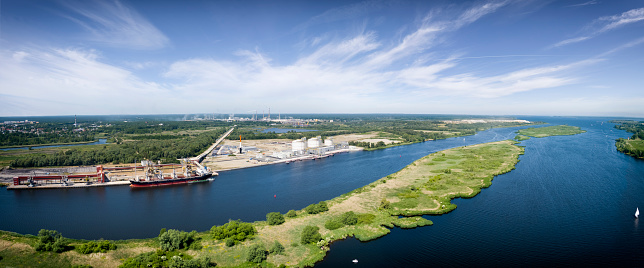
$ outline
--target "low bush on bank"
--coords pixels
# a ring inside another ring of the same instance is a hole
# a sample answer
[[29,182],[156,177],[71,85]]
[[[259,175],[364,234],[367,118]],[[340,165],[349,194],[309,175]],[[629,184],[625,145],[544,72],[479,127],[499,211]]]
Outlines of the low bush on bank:
[[290,210],[286,213],[286,217],[293,218],[297,216],[297,214],[295,210]]
[[115,244],[110,241],[103,240],[97,242],[93,241],[83,244],[77,247],[78,252],[83,253],[81,254],[101,253],[105,253],[110,250],[114,250],[118,247]]
[[301,234],[301,244],[305,245],[311,243],[316,243],[322,239],[321,235],[319,232],[319,227],[315,226],[305,226]]
[[[330,230],[334,230],[342,227],[346,225],[355,225],[359,222],[359,218],[357,214],[356,214],[352,211],[348,211],[350,212],[346,212],[339,216],[326,221],[325,224],[325,228],[329,229]],[[371,214],[373,217],[371,220],[376,216]]]
[[279,225],[285,222],[284,216],[281,213],[277,212],[271,212],[266,215],[267,221],[269,225]]
[[330,230],[334,230],[340,228],[344,226],[344,224],[340,222],[335,219],[330,219],[325,222],[325,228],[329,229]]
[[135,257],[126,259],[119,267],[124,268],[156,267],[180,267],[203,268],[214,267],[217,265],[208,257],[204,257],[193,259],[190,255],[181,253],[174,251],[168,251],[158,250],[154,252],[143,253]]
[[171,229],[166,232],[160,234],[158,238],[162,250],[167,251],[171,251],[181,249],[188,249],[188,248],[197,250],[201,249],[201,245],[197,241],[196,234],[198,233],[195,231],[190,232],[190,233],[172,229]]
[[285,250],[284,246],[276,240],[273,245],[269,250],[270,253],[273,254],[283,254]]
[[246,260],[253,263],[261,263],[268,258],[268,254],[266,250],[263,245],[259,244],[253,244],[248,250],[248,252]]
[[35,251],[49,251],[59,253],[69,250],[67,244],[68,244],[67,240],[58,231],[52,230],[41,229],[38,234],[38,242],[35,247]]
[[304,209],[308,214],[316,214],[327,211],[329,210],[326,202],[322,201],[316,204],[312,204],[308,206]]
[[232,246],[247,239],[258,233],[254,226],[250,223],[243,222],[239,220],[234,220],[236,221],[231,221],[221,226],[213,226],[211,229],[211,234],[214,239],[219,240],[226,239],[226,246]]

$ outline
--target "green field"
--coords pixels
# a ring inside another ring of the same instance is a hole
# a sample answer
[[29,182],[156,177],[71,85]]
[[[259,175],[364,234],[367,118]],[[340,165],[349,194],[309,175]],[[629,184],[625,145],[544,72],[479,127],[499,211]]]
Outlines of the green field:
[[631,140],[621,139],[621,138],[616,141],[616,146],[618,150],[626,154],[639,158],[644,158],[644,140],[636,139],[638,140]]
[[528,128],[519,130],[518,133],[522,135],[532,137],[539,138],[551,136],[569,135],[573,135],[583,133],[587,131],[581,129],[581,128],[574,126],[560,125],[558,126],[553,126],[537,128]]

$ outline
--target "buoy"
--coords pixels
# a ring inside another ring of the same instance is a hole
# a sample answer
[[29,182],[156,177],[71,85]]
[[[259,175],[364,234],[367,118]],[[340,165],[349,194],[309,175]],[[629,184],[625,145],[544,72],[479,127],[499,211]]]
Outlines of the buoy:
[[358,261],[359,260],[355,259],[351,262],[356,263],[358,263]]
[[276,198],[276,195],[274,195],[274,198]]

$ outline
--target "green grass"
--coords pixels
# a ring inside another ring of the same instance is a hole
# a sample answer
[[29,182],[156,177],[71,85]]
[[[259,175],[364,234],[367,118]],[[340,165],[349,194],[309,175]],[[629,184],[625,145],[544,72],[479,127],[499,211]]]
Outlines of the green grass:
[[573,135],[583,133],[587,131],[581,129],[581,128],[574,126],[560,125],[558,126],[553,126],[537,128],[528,128],[519,130],[518,133],[522,135],[532,137],[539,138],[551,136],[569,135]]
[[616,142],[616,148],[620,151],[628,155],[630,155],[637,158],[644,158],[644,140],[636,139],[637,140],[625,139],[618,139]]
[[626,143],[630,145],[633,149],[641,151],[644,151],[644,140],[627,140]]
[[518,141],[522,141],[530,139],[530,137],[523,135],[516,135],[514,139]]

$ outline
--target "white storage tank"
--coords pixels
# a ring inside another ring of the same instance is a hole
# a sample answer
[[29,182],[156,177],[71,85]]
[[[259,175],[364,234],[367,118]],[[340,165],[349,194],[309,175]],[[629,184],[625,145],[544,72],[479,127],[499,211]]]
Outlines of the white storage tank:
[[316,137],[317,138],[312,138],[308,140],[308,144],[307,142],[309,148],[316,148],[320,147],[322,143],[321,139]]
[[324,140],[324,145],[327,146],[333,146],[333,140],[329,138],[329,139]]
[[302,151],[306,149],[305,143],[301,140],[294,140],[292,143],[292,151],[296,152],[297,151]]

